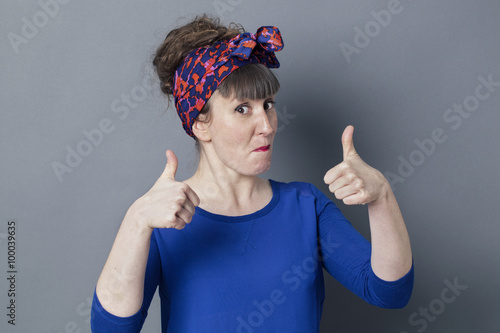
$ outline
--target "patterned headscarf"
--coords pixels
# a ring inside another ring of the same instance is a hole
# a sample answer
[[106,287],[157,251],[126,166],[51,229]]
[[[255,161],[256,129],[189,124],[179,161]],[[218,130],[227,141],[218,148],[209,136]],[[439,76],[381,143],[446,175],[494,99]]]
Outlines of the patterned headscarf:
[[258,29],[256,34],[248,33],[243,33],[229,40],[220,41],[208,46],[202,47],[190,53],[175,72],[173,94],[177,111],[187,134],[193,137],[192,126],[194,121],[205,104],[224,79],[235,70],[247,64],[254,63],[260,63],[270,68],[278,68],[280,64],[274,53],[283,49],[283,42],[278,27],[265,26]]

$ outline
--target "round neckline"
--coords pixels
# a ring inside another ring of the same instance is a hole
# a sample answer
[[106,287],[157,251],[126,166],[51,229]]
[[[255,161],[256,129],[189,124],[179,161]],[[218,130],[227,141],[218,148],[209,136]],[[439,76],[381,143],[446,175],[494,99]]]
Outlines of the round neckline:
[[195,212],[200,215],[206,218],[220,222],[234,223],[241,222],[251,221],[266,215],[275,207],[279,200],[279,190],[277,182],[271,179],[267,179],[271,184],[273,195],[269,203],[265,206],[256,212],[244,215],[234,216],[229,216],[212,213],[199,207],[195,207]]

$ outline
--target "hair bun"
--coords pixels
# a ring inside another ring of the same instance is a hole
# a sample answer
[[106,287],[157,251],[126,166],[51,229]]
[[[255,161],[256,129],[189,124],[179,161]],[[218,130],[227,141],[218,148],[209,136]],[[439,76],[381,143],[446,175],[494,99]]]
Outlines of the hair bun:
[[192,21],[171,31],[157,50],[153,62],[155,68],[161,83],[161,89],[167,96],[172,94],[172,87],[176,69],[180,66],[185,57],[191,52],[201,47],[212,44],[221,40],[226,40],[234,37],[239,34],[244,33],[243,26],[232,23],[228,26],[222,25],[219,19],[211,18],[205,14],[198,16]]

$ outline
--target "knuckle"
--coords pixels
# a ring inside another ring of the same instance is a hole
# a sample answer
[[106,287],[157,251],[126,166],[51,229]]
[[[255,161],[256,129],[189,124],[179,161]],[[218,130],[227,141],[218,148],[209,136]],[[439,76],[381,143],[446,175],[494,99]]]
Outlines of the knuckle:
[[354,180],[354,183],[357,188],[364,188],[364,181],[361,179],[358,178]]
[[183,194],[181,195],[180,195],[176,198],[175,202],[181,206],[185,204],[187,200],[186,196]]
[[173,212],[178,213],[176,212],[180,211],[181,207],[181,203],[176,200],[177,201],[174,201],[170,207]]
[[183,192],[187,191],[189,187],[187,184],[180,182],[179,185],[179,189]]
[[350,182],[353,182],[356,178],[354,173],[350,172],[348,172],[345,174],[345,178]]
[[167,214],[166,218],[165,216],[165,221],[169,223],[174,223],[176,221],[176,217],[175,214]]

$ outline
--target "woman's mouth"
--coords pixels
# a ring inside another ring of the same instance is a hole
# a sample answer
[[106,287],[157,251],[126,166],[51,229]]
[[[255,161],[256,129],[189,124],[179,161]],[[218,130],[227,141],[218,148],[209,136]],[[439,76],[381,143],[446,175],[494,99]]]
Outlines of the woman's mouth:
[[270,149],[270,145],[266,145],[268,146],[263,146],[258,148],[253,151],[257,152],[265,152],[269,150]]

